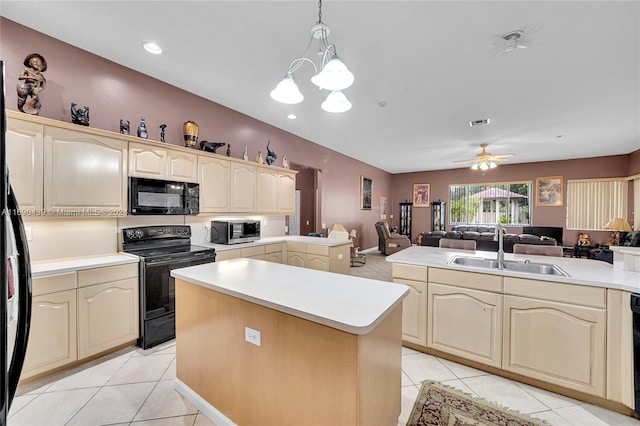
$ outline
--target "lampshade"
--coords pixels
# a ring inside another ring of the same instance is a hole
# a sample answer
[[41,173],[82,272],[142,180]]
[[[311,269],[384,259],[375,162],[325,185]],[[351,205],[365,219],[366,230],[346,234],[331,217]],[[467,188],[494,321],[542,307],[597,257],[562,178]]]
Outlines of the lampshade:
[[[348,111],[352,105],[341,91],[352,85],[354,81],[354,76],[347,68],[343,61],[338,57],[336,45],[328,42],[329,27],[322,22],[322,0],[318,0],[318,21],[311,28],[311,36],[305,52],[302,56],[294,58],[291,62],[286,76],[271,93],[271,97],[278,102],[289,104],[301,103],[304,98],[293,80],[292,74],[298,70],[306,62],[313,66],[315,73],[311,79],[312,83],[323,89],[332,91],[322,105],[323,110],[336,113]],[[319,40],[320,48],[318,53],[322,58],[318,67],[315,63],[311,55],[314,39]]]
[[312,83],[322,88],[329,90],[340,90],[345,89],[352,85],[354,81],[354,76],[347,68],[337,55],[336,55],[324,66],[320,73],[314,75],[311,79]]
[[292,75],[289,72],[278,84],[274,90],[272,90],[270,94],[271,98],[279,102],[287,104],[296,104],[302,102],[304,98],[293,79]]
[[625,219],[621,218],[613,218],[603,226],[603,229],[615,230],[616,231],[630,232],[632,231],[631,227]]
[[322,109],[328,112],[339,113],[347,111],[351,109],[352,105],[348,100],[342,91],[336,90],[330,93],[325,101],[321,105]]
[[494,161],[493,161],[486,160],[482,161],[478,161],[474,162],[470,168],[473,170],[477,170],[479,169],[484,171],[485,170],[492,169],[498,166],[497,165]]

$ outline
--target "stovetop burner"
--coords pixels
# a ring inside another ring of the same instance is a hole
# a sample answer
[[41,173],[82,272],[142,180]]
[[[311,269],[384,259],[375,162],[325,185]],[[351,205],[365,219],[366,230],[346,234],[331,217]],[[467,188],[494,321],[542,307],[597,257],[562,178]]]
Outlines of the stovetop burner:
[[203,252],[209,254],[214,253],[216,249],[192,245],[190,244],[191,230],[190,226],[178,225],[168,225],[166,226],[149,226],[123,229],[123,251],[127,253],[147,259],[168,256],[172,258],[177,258],[193,256]]
[[186,245],[182,246],[156,247],[148,248],[124,250],[127,253],[138,256],[146,258],[157,256],[171,255],[178,254],[188,254],[195,253],[203,251],[215,251],[214,249],[210,248],[192,245]]

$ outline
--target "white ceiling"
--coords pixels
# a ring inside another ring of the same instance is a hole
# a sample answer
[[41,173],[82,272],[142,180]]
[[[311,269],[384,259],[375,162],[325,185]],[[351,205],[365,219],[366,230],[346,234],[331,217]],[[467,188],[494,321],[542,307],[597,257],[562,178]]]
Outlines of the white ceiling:
[[[517,163],[624,154],[640,149],[640,1],[323,1],[322,20],[332,29],[328,40],[336,44],[340,56],[355,75],[355,84],[344,91],[354,106],[346,113],[330,114],[319,107],[327,92],[320,92],[309,81],[314,69],[306,64],[293,75],[306,100],[296,105],[278,104],[268,94],[285,74],[292,59],[303,54],[309,40],[309,29],[319,19],[316,1],[0,1],[0,14],[7,18],[342,153],[392,173],[447,169],[465,166],[453,160],[469,158],[478,153],[483,142],[493,154],[515,153],[508,163]],[[524,49],[503,52],[501,35],[512,30],[525,30]],[[142,41],[155,40],[165,52],[154,57],[141,50]],[[469,120],[491,118],[489,126],[470,128]],[[297,120],[286,119],[288,113],[296,113]]]

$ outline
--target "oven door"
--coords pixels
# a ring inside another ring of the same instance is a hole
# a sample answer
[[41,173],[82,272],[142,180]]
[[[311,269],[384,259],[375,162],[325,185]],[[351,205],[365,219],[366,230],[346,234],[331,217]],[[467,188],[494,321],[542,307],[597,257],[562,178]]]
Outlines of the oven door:
[[141,295],[144,295],[143,304],[143,319],[150,320],[175,311],[175,280],[170,274],[172,270],[216,261],[215,260],[215,254],[203,253],[192,253],[189,258],[181,259],[172,259],[169,255],[168,257],[144,262],[144,278],[141,290]]
[[129,177],[129,213],[133,215],[183,215],[186,211],[186,206],[185,183],[159,180]]

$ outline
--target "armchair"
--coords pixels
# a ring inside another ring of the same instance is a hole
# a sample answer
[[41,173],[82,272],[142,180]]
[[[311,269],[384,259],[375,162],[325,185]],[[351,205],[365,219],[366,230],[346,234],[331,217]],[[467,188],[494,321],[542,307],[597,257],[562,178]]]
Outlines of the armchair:
[[387,222],[383,221],[378,221],[375,225],[379,238],[379,250],[385,255],[392,254],[411,246],[411,242],[407,236],[396,233],[391,233],[388,226]]

